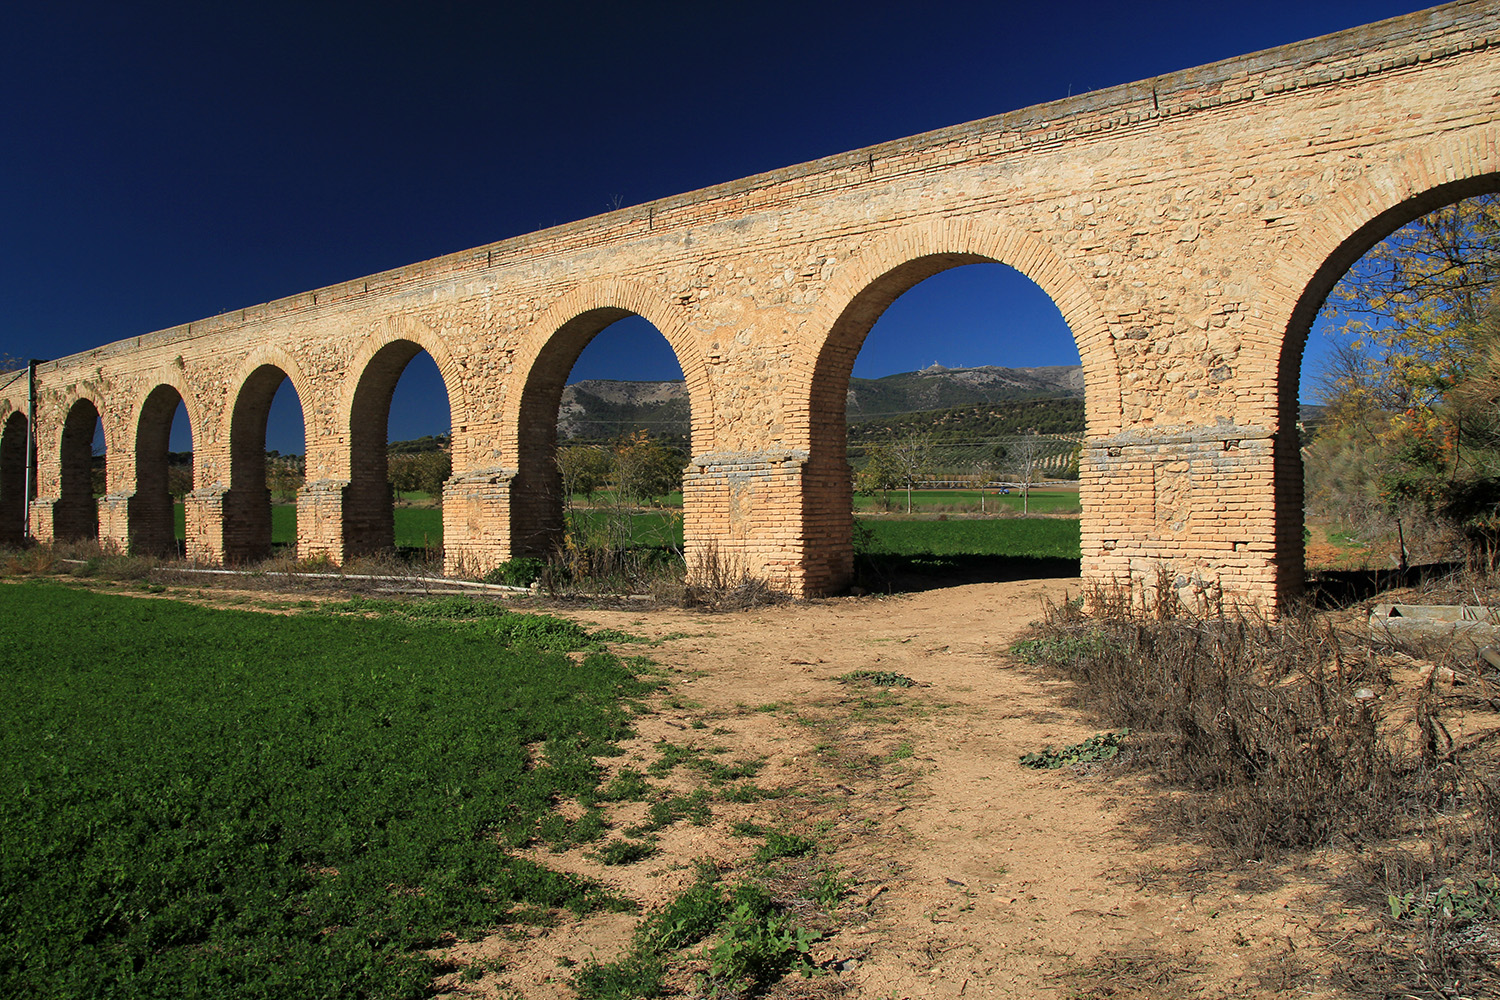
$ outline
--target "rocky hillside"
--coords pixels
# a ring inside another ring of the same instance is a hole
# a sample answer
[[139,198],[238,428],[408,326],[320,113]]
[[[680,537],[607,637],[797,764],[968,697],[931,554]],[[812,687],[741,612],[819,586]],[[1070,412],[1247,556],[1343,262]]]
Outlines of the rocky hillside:
[[[848,394],[848,419],[852,425],[873,420],[885,421],[910,413],[1027,400],[1083,397],[1083,382],[1081,366],[948,368],[936,365],[920,371],[896,374],[877,379],[852,379]],[[558,424],[559,440],[599,440],[642,428],[659,437],[686,440],[690,420],[686,388],[682,381],[646,382],[586,380],[565,387]]]
[[1083,379],[1081,366],[1058,366],[1031,368],[1007,368],[992,366],[957,369],[934,365],[920,371],[892,375],[877,379],[852,379],[847,398],[847,411],[850,424],[920,411],[947,409],[969,405],[1046,398],[1083,398]]
[[586,380],[566,386],[563,391],[558,422],[558,440],[578,439],[591,440],[611,438],[639,429],[646,429],[655,436],[666,438],[686,437],[689,429],[689,404],[684,381],[640,381]]

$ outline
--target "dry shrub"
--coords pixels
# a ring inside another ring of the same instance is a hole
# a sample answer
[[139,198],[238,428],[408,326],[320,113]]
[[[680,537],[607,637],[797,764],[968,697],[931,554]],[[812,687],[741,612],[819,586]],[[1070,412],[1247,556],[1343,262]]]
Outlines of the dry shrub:
[[679,553],[669,548],[657,546],[622,547],[587,544],[570,533],[541,570],[536,582],[544,592],[556,596],[591,596],[651,593],[681,585],[683,563]]
[[57,571],[56,558],[50,545],[33,545],[26,548],[7,550],[3,553],[3,574],[9,576],[46,575]]
[[[1460,712],[1491,709],[1489,681],[1475,666],[1478,695],[1440,689],[1435,669],[1418,688],[1396,686],[1384,661],[1453,657],[1452,641],[1432,649],[1362,630],[1357,634],[1336,631],[1325,619],[1299,610],[1273,622],[1239,614],[1194,615],[1164,586],[1151,602],[1129,592],[1097,590],[1076,605],[1053,607],[1018,654],[1074,680],[1077,699],[1110,726],[1133,729],[1126,759],[1193,793],[1162,798],[1166,815],[1239,857],[1265,858],[1283,850],[1344,844],[1369,857],[1366,885],[1350,887],[1388,922],[1374,941],[1352,945],[1338,972],[1352,996],[1447,997],[1500,995],[1500,887],[1495,878],[1500,842],[1500,728],[1474,734],[1461,725]],[[1493,578],[1449,582],[1473,597],[1496,593]]]
[[1051,609],[1036,638],[1017,648],[1024,658],[1051,666],[1075,682],[1079,701],[1113,726],[1129,726],[1135,733],[1132,757],[1170,782],[1202,793],[1177,799],[1180,818],[1238,856],[1260,858],[1280,849],[1375,841],[1410,830],[1413,817],[1443,806],[1459,793],[1453,776],[1430,754],[1407,750],[1389,738],[1382,724],[1380,695],[1390,687],[1390,676],[1371,648],[1349,649],[1347,639],[1311,615],[1292,613],[1274,623],[1243,615],[1193,616],[1178,603],[1159,600],[1148,614],[1119,594],[1097,592],[1089,602],[1091,617],[1070,606]]
[[352,576],[375,576],[409,580],[443,575],[443,557],[440,549],[387,550],[359,555],[346,560],[342,566],[310,571],[337,572]]
[[676,601],[684,607],[698,607],[714,610],[740,610],[777,602],[785,599],[785,595],[773,589],[769,582],[753,575],[737,560],[725,554],[712,542],[696,552],[691,572]]
[[4,575],[48,575],[65,574],[77,577],[96,577],[114,580],[138,580],[147,578],[162,562],[161,558],[129,554],[113,543],[101,544],[94,540],[44,542],[5,552],[0,568]]

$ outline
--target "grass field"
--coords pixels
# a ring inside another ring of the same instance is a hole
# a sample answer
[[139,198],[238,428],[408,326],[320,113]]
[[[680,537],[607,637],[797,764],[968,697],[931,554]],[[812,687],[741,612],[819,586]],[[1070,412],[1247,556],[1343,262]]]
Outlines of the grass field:
[[[980,513],[981,493],[977,490],[952,489],[948,490],[919,490],[912,493],[913,512],[944,510]],[[1033,489],[1030,496],[1029,513],[1076,512],[1079,508],[1079,491],[1075,489]],[[987,491],[983,498],[986,513],[1004,509],[1019,513],[1022,509],[1022,497],[1014,490],[1008,495],[999,495],[994,491]],[[855,494],[853,507],[857,512],[881,510],[881,496]],[[891,511],[905,511],[906,493],[894,490],[887,494]]]
[[1081,555],[1080,526],[1078,520],[1059,518],[1020,518],[924,520],[862,518],[857,520],[857,548],[870,555],[921,556],[968,556],[1078,559]]
[[575,625],[455,599],[414,606],[420,613],[368,601],[287,616],[211,610],[175,602],[100,595],[51,583],[0,585],[0,659],[8,692],[0,713],[0,995],[7,997],[405,998],[428,995],[432,966],[419,952],[447,933],[524,921],[547,906],[587,911],[617,904],[599,887],[515,858],[506,849],[533,840],[564,842],[597,837],[603,826],[593,807],[571,824],[553,811],[554,800],[574,796],[587,803],[598,782],[595,759],[628,733],[629,703],[648,689],[617,657],[596,652],[580,662],[537,647],[587,648],[590,641]]

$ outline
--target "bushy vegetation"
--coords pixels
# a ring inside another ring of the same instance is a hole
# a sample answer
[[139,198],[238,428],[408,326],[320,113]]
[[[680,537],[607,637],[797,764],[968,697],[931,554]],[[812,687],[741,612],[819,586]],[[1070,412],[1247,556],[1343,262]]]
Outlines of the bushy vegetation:
[[566,821],[553,810],[558,797],[586,798],[599,786],[596,758],[629,732],[628,702],[649,689],[617,657],[596,652],[580,662],[537,648],[586,648],[594,641],[567,623],[488,610],[477,602],[353,603],[315,614],[268,616],[100,595],[56,585],[21,583],[4,586],[0,638],[7,690],[0,719],[0,877],[0,994],[15,997],[426,997],[434,968],[418,949],[523,918],[530,907],[566,907],[582,912],[621,904],[595,884],[518,859],[507,850],[536,840],[599,836],[603,825]]
[[444,483],[452,474],[451,454],[445,450],[429,450],[388,454],[387,460],[388,480],[396,494],[424,494],[431,497],[440,497]]
[[685,456],[642,430],[619,437],[607,446],[575,444],[558,449],[557,462],[565,497],[565,535],[540,580],[552,592],[581,583],[586,589],[647,590],[655,579],[680,579],[684,570],[682,554],[681,489]]

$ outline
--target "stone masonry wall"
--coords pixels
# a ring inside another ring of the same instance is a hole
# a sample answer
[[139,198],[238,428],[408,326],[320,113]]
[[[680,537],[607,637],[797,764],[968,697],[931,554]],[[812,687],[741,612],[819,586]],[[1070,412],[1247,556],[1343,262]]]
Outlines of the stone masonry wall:
[[[684,487],[690,565],[757,574],[796,594],[838,590],[850,575],[847,466],[843,457],[843,390],[863,337],[886,304],[919,280],[949,266],[996,260],[1021,270],[1053,297],[1073,331],[1085,367],[1087,431],[1082,478],[1084,578],[1139,586],[1163,576],[1184,593],[1269,606],[1293,593],[1301,580],[1301,474],[1295,435],[1295,384],[1309,322],[1338,272],[1393,228],[1457,196],[1500,189],[1500,3],[1459,2],[1354,30],[778,170],[134,338],[40,366],[37,420],[40,475],[30,517],[37,537],[51,537],[63,503],[61,434],[70,406],[86,398],[98,409],[108,443],[108,490],[98,507],[101,537],[128,546],[136,534],[137,443],[161,438],[140,428],[148,396],[164,384],[181,394],[193,428],[195,466],[188,518],[188,554],[211,563],[253,553],[265,501],[246,480],[255,411],[247,386],[270,366],[291,380],[304,411],[309,482],[298,501],[298,554],[342,561],[384,536],[389,495],[368,486],[384,461],[356,417],[388,406],[392,363],[425,349],[443,372],[452,416],[455,462],[443,512],[449,570],[480,573],[553,531],[550,396],[582,347],[608,318],[634,312],[655,324],[675,349],[690,390],[693,455]],[[0,388],[0,417],[25,408],[24,378]]]

